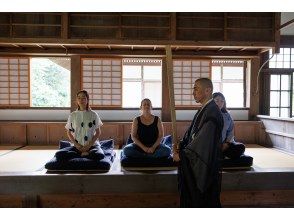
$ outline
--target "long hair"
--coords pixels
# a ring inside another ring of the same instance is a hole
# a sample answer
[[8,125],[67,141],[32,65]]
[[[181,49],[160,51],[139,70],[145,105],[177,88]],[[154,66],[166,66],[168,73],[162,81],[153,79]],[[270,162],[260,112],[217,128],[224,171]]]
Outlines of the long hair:
[[221,110],[223,113],[227,113],[228,111],[226,105],[226,100],[224,95],[220,92],[216,92],[212,94],[213,99],[217,98],[218,96],[222,98],[224,101],[224,105]]
[[[87,110],[91,109],[89,105],[89,95],[87,91],[85,90],[81,90],[77,92],[76,97],[77,98],[80,93],[82,93],[86,96],[87,100],[86,110]],[[78,109],[79,111],[80,109],[80,107],[77,103]]]

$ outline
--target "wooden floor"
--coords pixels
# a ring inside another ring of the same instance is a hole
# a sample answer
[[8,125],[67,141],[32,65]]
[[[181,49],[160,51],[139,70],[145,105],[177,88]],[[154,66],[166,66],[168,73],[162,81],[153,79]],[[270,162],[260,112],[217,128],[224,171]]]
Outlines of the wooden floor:
[[[177,168],[156,168],[152,170],[128,170],[121,167],[119,159],[120,151],[117,149],[117,156],[109,172],[105,173],[94,172],[50,173],[44,168],[44,164],[52,158],[57,149],[57,146],[0,146],[0,207],[178,207],[179,203],[177,191]],[[272,148],[266,148],[256,145],[247,145],[245,153],[255,158],[251,170],[236,170],[223,172],[222,187],[222,202],[225,207],[294,207],[294,155],[289,154]],[[122,200],[127,201],[122,204]]]

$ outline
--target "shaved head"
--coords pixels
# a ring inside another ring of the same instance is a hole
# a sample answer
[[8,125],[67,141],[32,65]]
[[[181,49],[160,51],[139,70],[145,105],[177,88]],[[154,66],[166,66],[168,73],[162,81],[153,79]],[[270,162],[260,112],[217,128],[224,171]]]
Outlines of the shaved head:
[[197,82],[201,84],[203,88],[203,89],[210,88],[212,92],[213,90],[213,86],[212,81],[208,78],[200,78],[196,80],[195,79],[195,83]]

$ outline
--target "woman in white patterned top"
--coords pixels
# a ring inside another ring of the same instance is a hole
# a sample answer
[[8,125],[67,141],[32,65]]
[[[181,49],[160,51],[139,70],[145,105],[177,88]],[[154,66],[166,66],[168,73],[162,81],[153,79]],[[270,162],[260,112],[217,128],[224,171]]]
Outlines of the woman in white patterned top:
[[78,106],[77,110],[71,113],[68,119],[67,123],[65,127],[67,130],[67,134],[69,138],[74,145],[74,146],[81,154],[81,156],[88,156],[90,148],[94,147],[96,148],[100,148],[100,144],[98,139],[101,133],[100,128],[103,124],[100,118],[96,112],[92,111],[89,105],[89,95],[86,90],[82,90],[77,93],[76,97],[76,101]]

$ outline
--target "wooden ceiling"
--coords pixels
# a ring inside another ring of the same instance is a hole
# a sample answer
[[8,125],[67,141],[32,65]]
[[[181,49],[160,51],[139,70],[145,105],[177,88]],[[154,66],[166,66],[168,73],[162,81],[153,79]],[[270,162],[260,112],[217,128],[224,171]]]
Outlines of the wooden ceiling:
[[0,54],[6,54],[38,55],[42,56],[55,55],[64,56],[77,54],[81,55],[128,56],[165,56],[165,45],[171,45],[173,56],[198,56],[221,57],[231,56],[238,57],[254,57],[270,49],[278,48],[279,37],[280,13],[0,13]]

